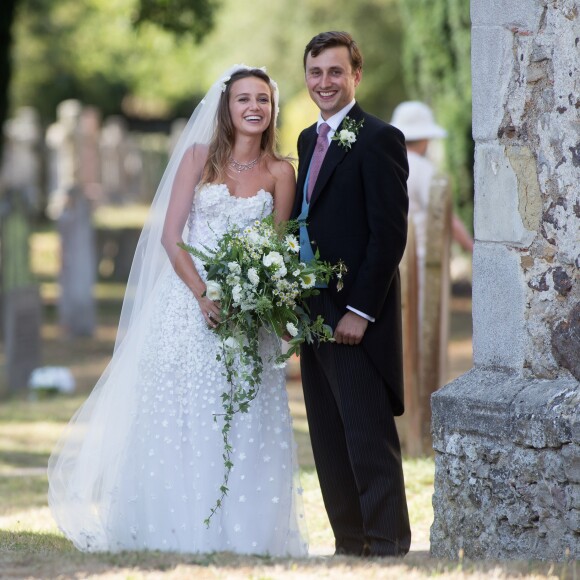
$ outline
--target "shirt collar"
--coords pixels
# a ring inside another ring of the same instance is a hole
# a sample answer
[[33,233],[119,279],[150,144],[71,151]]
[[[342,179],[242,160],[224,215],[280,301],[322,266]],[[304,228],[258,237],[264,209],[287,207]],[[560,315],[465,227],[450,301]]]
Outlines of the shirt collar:
[[354,105],[357,100],[354,99],[342,109],[327,120],[323,119],[320,113],[316,129],[318,134],[320,125],[323,123],[327,123],[330,127],[330,130],[328,136],[331,138],[351,109]]

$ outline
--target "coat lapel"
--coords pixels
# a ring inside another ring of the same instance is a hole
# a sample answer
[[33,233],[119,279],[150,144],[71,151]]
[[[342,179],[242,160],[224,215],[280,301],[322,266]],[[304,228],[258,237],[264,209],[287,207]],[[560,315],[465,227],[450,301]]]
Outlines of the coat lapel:
[[[331,141],[329,148],[325,156],[311,197],[310,205],[311,209],[337,166],[350,151],[350,150],[339,144],[339,141]],[[349,112],[347,116],[351,119],[358,121],[363,118],[363,112],[358,103],[356,103]],[[314,138],[308,159],[311,158],[316,140]],[[337,130],[337,134],[342,129],[342,122]],[[352,146],[356,148],[356,141]],[[302,187],[304,182],[302,180]]]

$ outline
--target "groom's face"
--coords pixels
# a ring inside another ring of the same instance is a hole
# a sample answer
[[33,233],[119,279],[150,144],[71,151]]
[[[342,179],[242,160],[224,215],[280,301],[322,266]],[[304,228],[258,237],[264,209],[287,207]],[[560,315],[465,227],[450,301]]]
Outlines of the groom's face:
[[347,105],[354,98],[355,90],[361,79],[362,73],[360,69],[356,71],[353,70],[348,49],[343,46],[324,49],[314,58],[310,52],[307,56],[305,72],[307,88],[312,99],[318,106],[324,119],[328,119]]

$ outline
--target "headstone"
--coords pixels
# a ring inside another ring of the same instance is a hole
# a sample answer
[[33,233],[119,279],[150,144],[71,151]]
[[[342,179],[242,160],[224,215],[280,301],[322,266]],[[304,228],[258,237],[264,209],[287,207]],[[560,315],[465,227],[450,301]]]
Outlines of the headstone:
[[580,44],[580,14],[577,1],[547,2],[543,0],[472,0],[473,135],[476,142],[475,167],[475,248],[473,266],[474,369],[432,395],[433,438],[436,455],[434,522],[431,531],[431,553],[436,557],[457,558],[460,553],[470,559],[575,560],[580,558],[580,250],[578,234],[580,230],[580,169],[578,68]]
[[28,380],[33,370],[39,366],[41,361],[41,352],[40,329],[42,322],[42,309],[38,286],[30,285],[25,287],[10,289],[4,294],[4,317],[5,353],[7,364],[6,388],[4,395],[27,387]]
[[52,152],[50,176],[52,188],[49,194],[48,214],[56,220],[61,242],[60,294],[58,303],[59,321],[65,334],[72,337],[93,335],[95,327],[95,301],[93,295],[93,288],[96,277],[96,249],[92,215],[93,199],[98,196],[99,187],[95,185],[99,170],[98,159],[98,121],[96,113],[90,109],[84,109],[79,101],[69,100],[60,104],[57,110],[57,122],[47,130],[47,145]]
[[29,251],[30,221],[37,210],[39,194],[40,160],[39,156],[40,128],[36,112],[28,107],[17,110],[15,117],[7,121],[4,127],[4,145],[0,176],[0,222],[1,308],[2,332],[5,345],[6,361],[6,382],[2,381],[4,394],[26,387],[30,373],[40,362],[41,301],[39,292],[31,274]]
[[128,174],[126,166],[127,160],[127,123],[121,116],[111,116],[106,119],[102,127],[100,144],[102,188],[103,188],[104,203],[115,205],[126,203],[128,191]]

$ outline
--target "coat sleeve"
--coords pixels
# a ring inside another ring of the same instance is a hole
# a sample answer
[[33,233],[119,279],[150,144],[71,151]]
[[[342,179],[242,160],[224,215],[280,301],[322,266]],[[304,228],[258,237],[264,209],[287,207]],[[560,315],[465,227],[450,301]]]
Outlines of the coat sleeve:
[[405,248],[407,235],[408,199],[406,182],[408,175],[408,165],[404,138],[401,132],[390,126],[383,124],[361,150],[361,171],[368,224],[369,236],[364,259],[358,270],[357,275],[349,294],[348,305],[374,318],[379,317],[390,287],[394,279]]

